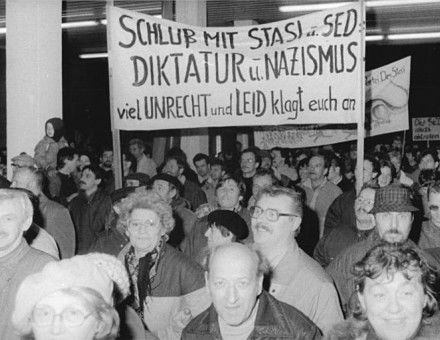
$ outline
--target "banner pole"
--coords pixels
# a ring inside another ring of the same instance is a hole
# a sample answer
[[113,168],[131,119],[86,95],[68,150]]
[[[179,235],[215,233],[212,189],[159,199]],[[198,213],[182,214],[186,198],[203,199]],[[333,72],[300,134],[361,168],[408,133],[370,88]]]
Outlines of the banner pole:
[[109,88],[110,110],[110,116],[112,136],[113,152],[114,157],[113,162],[113,168],[115,183],[115,189],[119,189],[122,188],[122,175],[123,177],[122,168],[121,146],[120,143],[120,131],[117,129],[115,129],[114,118],[113,112],[114,112],[113,96],[112,81],[112,69],[110,66],[111,51],[109,42],[111,41],[110,31],[111,25],[108,14],[111,6],[115,5],[113,0],[107,0],[106,6],[107,28],[107,46],[108,54],[109,76]]
[[365,4],[364,0],[359,0],[360,4],[361,20],[360,26],[361,32],[361,39],[360,43],[361,51],[361,69],[359,82],[361,94],[360,97],[361,98],[360,105],[358,112],[357,129],[357,151],[356,184],[356,192],[359,193],[362,187],[363,183],[363,171],[364,149],[365,130],[364,126],[365,116],[365,37],[366,27],[365,8]]

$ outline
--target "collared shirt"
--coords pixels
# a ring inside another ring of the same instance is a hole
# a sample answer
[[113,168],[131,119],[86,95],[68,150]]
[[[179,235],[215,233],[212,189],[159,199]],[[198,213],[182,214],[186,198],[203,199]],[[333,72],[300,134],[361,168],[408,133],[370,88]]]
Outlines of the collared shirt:
[[49,262],[54,260],[51,256],[29,246],[23,238],[18,247],[8,254],[0,258],[0,304],[1,308],[0,319],[0,339],[11,340],[18,340],[22,338],[17,335],[13,329],[12,324],[10,319],[14,308],[15,298],[18,288],[23,280],[29,275],[39,271]]
[[288,249],[284,256],[278,264],[273,270],[273,274],[269,291],[275,298],[296,308],[302,312],[312,320],[321,330],[325,334],[334,324],[344,319],[342,313],[339,303],[337,292],[330,278],[316,261],[311,258],[296,245]]

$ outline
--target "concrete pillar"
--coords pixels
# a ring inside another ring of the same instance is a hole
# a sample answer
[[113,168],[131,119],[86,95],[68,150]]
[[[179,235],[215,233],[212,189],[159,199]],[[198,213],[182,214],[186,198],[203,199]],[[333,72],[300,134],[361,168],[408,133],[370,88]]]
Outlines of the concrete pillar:
[[35,144],[45,135],[44,124],[49,118],[56,117],[62,118],[62,53],[61,34],[62,0],[6,0],[6,45],[7,131],[7,143],[8,175],[11,176],[10,159],[23,151],[33,156]]
[[[176,0],[176,22],[205,27],[207,23],[206,10],[206,0]],[[202,128],[200,129],[190,129],[182,131],[180,146],[187,155],[190,166],[193,166],[192,159],[196,153],[202,153],[209,154],[209,137],[207,128]]]

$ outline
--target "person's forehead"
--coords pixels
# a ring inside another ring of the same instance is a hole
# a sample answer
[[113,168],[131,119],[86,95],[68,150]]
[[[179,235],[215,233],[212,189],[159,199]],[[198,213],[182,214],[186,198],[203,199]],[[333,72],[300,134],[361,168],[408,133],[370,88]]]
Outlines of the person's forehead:
[[421,161],[424,162],[434,162],[434,159],[432,155],[430,154],[426,154],[426,155],[422,157]]
[[153,210],[145,208],[137,208],[133,209],[130,215],[132,216],[130,217],[136,219],[138,218],[140,219],[145,218],[151,218],[149,219],[155,218],[159,218],[158,214]]
[[206,159],[201,159],[195,162],[196,167],[197,166],[202,166],[207,165]]
[[255,155],[251,152],[246,152],[242,154],[241,157],[243,159],[255,159]]
[[227,249],[225,250],[220,250],[216,251],[211,259],[209,266],[210,268],[210,276],[214,277],[231,278],[239,278],[243,277],[250,278],[256,278],[257,264],[255,263],[247,252],[234,249]]
[[253,184],[259,184],[259,185],[263,184],[267,184],[271,185],[272,183],[272,179],[270,175],[262,175],[258,176],[254,176],[253,180]]
[[0,214],[1,216],[9,214],[13,214],[21,216],[24,212],[22,207],[17,198],[9,198],[7,199],[1,199],[0,202]]
[[105,156],[112,156],[113,155],[113,151],[109,150],[108,151],[104,151],[103,154]]
[[375,190],[371,188],[365,188],[361,191],[360,196],[364,197],[373,198],[375,197]]
[[399,212],[394,211],[390,211],[388,212],[380,212],[376,213],[376,216],[380,216],[378,217],[385,216],[408,216],[412,215],[412,212],[405,211]]
[[169,182],[166,181],[161,179],[156,179],[153,184],[153,185],[158,186],[164,186],[169,187]]
[[169,159],[168,161],[167,159],[166,165],[169,166],[177,166],[177,160],[173,159]]
[[386,273],[386,272],[373,279],[369,278],[366,278],[365,283],[365,288],[376,288],[385,287],[383,288],[400,287],[410,285],[421,285],[421,273],[417,271],[412,271],[405,275],[400,271],[394,271],[396,272]]
[[291,204],[291,199],[290,197],[286,195],[270,196],[266,194],[264,194],[256,201],[257,205],[264,209],[269,208],[270,208],[278,210],[284,209],[282,210],[290,210]]
[[91,175],[95,176],[95,174],[91,169],[87,168],[83,170],[83,174],[89,176],[93,176]]
[[440,202],[440,192],[438,192],[431,190],[428,198],[430,202]]
[[219,189],[226,188],[238,188],[238,184],[232,179],[228,179],[226,180],[225,180]]
[[324,160],[322,156],[314,156],[309,160],[309,164],[319,164],[324,163]]
[[384,166],[380,168],[381,173],[384,174],[390,174],[391,172],[391,170],[389,166]]

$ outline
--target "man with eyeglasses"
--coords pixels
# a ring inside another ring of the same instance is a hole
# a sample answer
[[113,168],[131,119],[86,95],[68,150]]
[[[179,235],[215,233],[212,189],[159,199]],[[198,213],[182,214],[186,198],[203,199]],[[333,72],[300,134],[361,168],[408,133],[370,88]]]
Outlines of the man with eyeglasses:
[[427,195],[428,201],[428,208],[429,220],[423,222],[419,242],[419,246],[423,249],[440,247],[440,182],[428,187]]
[[292,189],[274,186],[263,190],[258,197],[255,205],[252,209],[252,220],[251,224],[254,237],[254,243],[256,248],[268,262],[272,271],[271,281],[268,290],[275,298],[300,310],[318,326],[324,334],[336,323],[343,319],[336,290],[331,280],[318,263],[311,258],[303,251],[299,247],[295,239],[302,221],[303,209],[301,195]]
[[15,340],[22,338],[14,332],[11,322],[11,317],[18,287],[25,278],[29,275],[38,272],[49,262],[55,260],[50,255],[29,246],[23,236],[23,233],[31,227],[33,216],[33,209],[32,204],[28,196],[23,191],[15,189],[0,189],[0,304],[1,308],[0,317],[0,339]]

